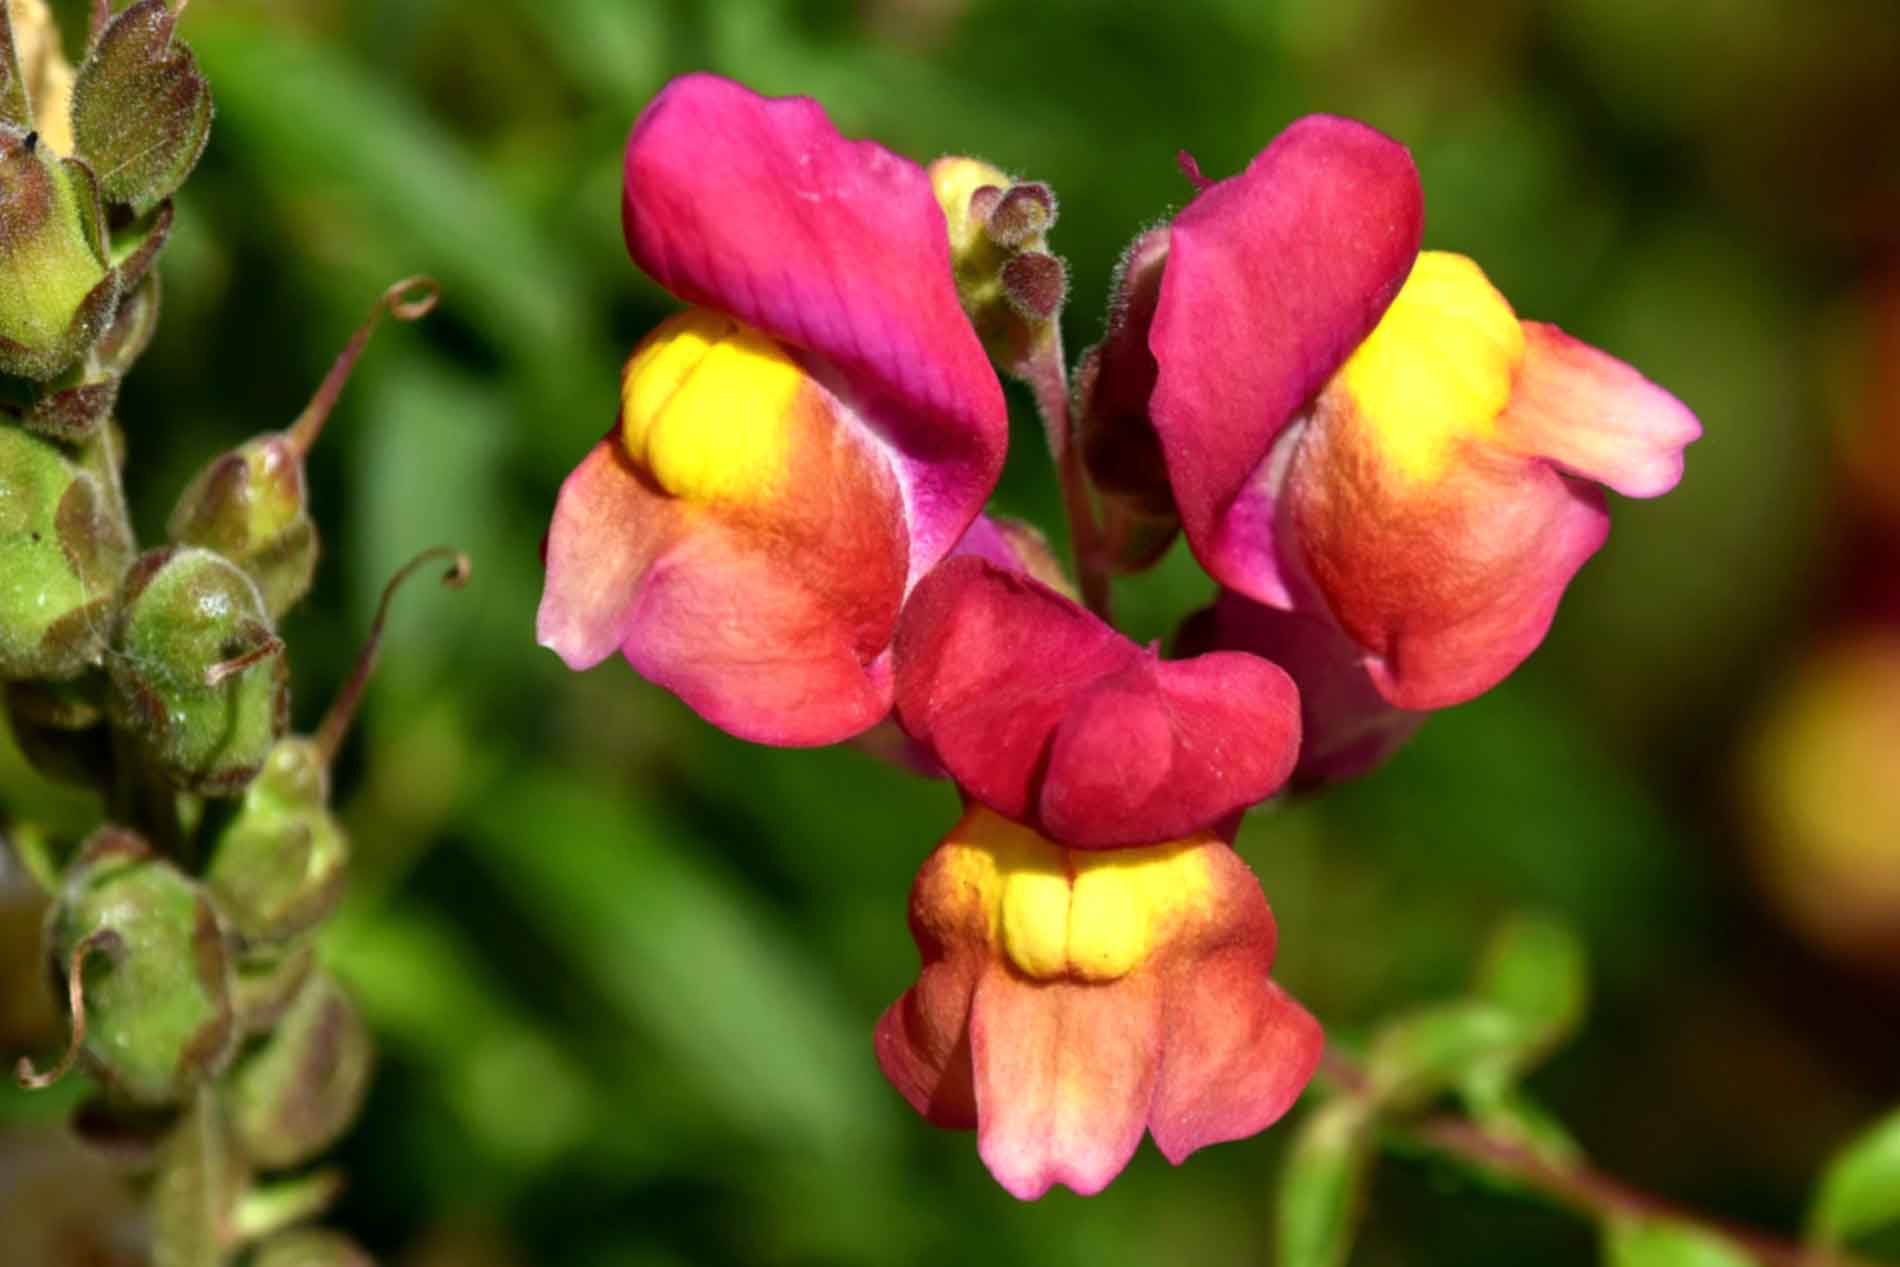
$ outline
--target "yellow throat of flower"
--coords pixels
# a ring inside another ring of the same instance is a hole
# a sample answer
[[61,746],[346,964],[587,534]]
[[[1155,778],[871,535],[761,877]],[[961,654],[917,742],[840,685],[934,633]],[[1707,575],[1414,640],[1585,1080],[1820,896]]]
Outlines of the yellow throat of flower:
[[695,501],[755,500],[777,487],[786,472],[798,397],[809,377],[773,339],[722,312],[694,307],[667,320],[638,347],[623,373],[621,415],[622,440],[628,455],[671,495]]
[[1422,481],[1441,476],[1464,440],[1490,438],[1507,403],[1524,353],[1524,337],[1515,313],[1474,262],[1462,255],[1424,251],[1380,323],[1342,368],[1328,392],[1344,388],[1357,415],[1376,434],[1380,452],[1404,477]]
[[989,811],[978,809],[969,814],[944,847],[946,878],[964,901],[974,897],[986,911],[993,942],[1020,972],[1038,980],[1114,981],[1141,966],[1178,912],[1206,905],[1213,883],[1204,852],[1213,845],[1205,838],[1137,848],[1100,851],[1069,850]]

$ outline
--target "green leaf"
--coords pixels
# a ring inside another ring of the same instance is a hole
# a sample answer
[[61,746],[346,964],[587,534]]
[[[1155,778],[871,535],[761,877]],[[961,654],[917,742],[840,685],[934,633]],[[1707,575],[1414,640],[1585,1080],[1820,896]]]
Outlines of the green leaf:
[[1582,1150],[1562,1124],[1542,1106],[1531,1100],[1515,1087],[1480,1082],[1477,1086],[1468,1083],[1462,1092],[1467,1109],[1476,1123],[1488,1134],[1526,1149],[1548,1164],[1562,1168],[1576,1164],[1584,1158]]
[[141,0],[112,19],[77,72],[73,86],[72,121],[77,154],[93,167],[107,201],[130,206],[141,215],[177,190],[198,160],[208,140],[212,114],[212,99],[189,48],[174,40],[176,16],[165,0]]
[[1460,1085],[1476,1072],[1490,1069],[1517,1056],[1535,1036],[1515,1014],[1487,1000],[1467,1000],[1408,1012],[1383,1027],[1374,1038],[1367,1060],[1369,1091],[1375,1103],[1402,1112],[1415,1109]]
[[1518,1017],[1526,1026],[1540,1032],[1544,1042],[1553,1044],[1568,1035],[1580,1021],[1587,1003],[1588,977],[1586,954],[1580,941],[1564,924],[1540,916],[1517,915],[1506,921],[1489,943],[1477,976],[1476,993]]
[[1836,1247],[1874,1232],[1900,1220],[1900,1111],[1896,1111],[1869,1128],[1840,1151],[1823,1172],[1809,1217],[1809,1239],[1822,1246]]
[[1688,1225],[1659,1221],[1622,1220],[1613,1221],[1605,1226],[1604,1261],[1607,1267],[1757,1267],[1757,1260],[1728,1242]]
[[1305,1119],[1288,1155],[1279,1186],[1275,1223],[1276,1261],[1280,1267],[1341,1267],[1350,1253],[1372,1155],[1371,1119],[1362,1100],[1343,1096],[1322,1104]]

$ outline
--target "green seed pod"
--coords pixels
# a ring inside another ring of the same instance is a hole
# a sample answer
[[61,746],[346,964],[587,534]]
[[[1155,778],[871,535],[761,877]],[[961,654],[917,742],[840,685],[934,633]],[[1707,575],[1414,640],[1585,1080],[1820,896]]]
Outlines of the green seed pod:
[[274,1031],[258,1049],[247,1054],[233,1069],[228,1082],[233,1126],[247,1158],[264,1170],[298,1166],[324,1150],[340,1136],[362,1104],[374,1056],[369,1034],[357,1010],[334,979],[320,971],[313,975]]
[[110,740],[104,725],[104,675],[94,674],[66,683],[16,682],[4,686],[7,721],[23,756],[40,774],[53,780],[84,785],[99,785],[110,773]]
[[205,881],[245,945],[273,945],[288,942],[326,917],[340,898],[348,860],[348,843],[339,823],[327,809],[328,777],[323,755],[311,739],[290,736],[278,742],[259,776],[245,789],[241,808],[214,846]]
[[[72,1012],[73,1046],[124,1098],[142,1105],[173,1104],[223,1069],[231,1057],[237,1032],[232,1004],[231,958],[217,913],[203,890],[129,831],[107,827],[86,843],[47,919],[47,942],[52,968],[64,989]],[[53,1076],[28,1079],[39,1084],[52,1081]]]
[[175,542],[215,550],[243,568],[256,584],[273,619],[282,616],[310,587],[318,557],[318,539],[308,510],[303,458],[286,433],[263,434],[222,455],[203,469],[181,495],[169,522],[168,533]]
[[239,951],[235,983],[235,1003],[240,1029],[246,1035],[262,1035],[275,1028],[310,976],[315,960],[314,948],[307,939],[282,950],[256,951]]
[[57,446],[10,425],[0,424],[0,680],[68,680],[102,661],[115,589],[132,556],[132,539],[114,491]]
[[239,567],[209,550],[169,547],[146,552],[127,572],[112,636],[110,710],[115,725],[135,736],[155,766],[180,788],[208,796],[235,795],[256,775],[286,725],[288,706],[286,658],[255,585]]
[[204,149],[212,120],[212,97],[188,47],[174,39],[176,16],[165,0],[140,0],[114,17],[99,36],[75,77],[71,110],[76,152],[98,171],[105,198],[142,212],[165,199],[182,184]]
[[72,366],[52,380],[42,384],[16,379],[6,383],[22,422],[28,429],[71,445],[88,442],[114,410],[122,378],[145,349],[158,322],[158,274],[148,272],[142,283],[125,295],[103,333]]
[[97,185],[85,163],[56,157],[38,143],[37,135],[0,124],[0,371],[42,381],[62,373],[101,334],[115,311],[120,289],[119,275],[110,268]]
[[346,1236],[328,1229],[306,1228],[291,1231],[271,1238],[262,1245],[250,1261],[250,1267],[376,1267],[370,1256]]

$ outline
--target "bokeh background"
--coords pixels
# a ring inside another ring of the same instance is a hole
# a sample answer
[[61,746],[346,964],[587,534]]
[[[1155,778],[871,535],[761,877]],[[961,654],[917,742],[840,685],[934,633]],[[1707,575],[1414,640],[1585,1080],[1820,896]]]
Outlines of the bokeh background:
[[[197,0],[181,24],[211,82],[219,114],[163,263],[164,323],[122,396],[134,505],[149,542],[187,477],[217,451],[292,419],[373,297],[398,275],[433,272],[445,299],[426,323],[381,329],[311,464],[326,552],[314,598],[288,619],[298,724],[312,726],[347,671],[385,576],[421,546],[450,541],[474,557],[470,589],[406,594],[337,789],[357,851],[351,899],[326,947],[378,1032],[383,1060],[363,1120],[339,1151],[354,1180],[336,1218],[388,1262],[416,1267],[672,1267],[676,1264],[1262,1264],[1285,1127],[1170,1168],[1148,1145],[1105,1195],[1018,1205],[987,1179],[970,1138],[926,1127],[882,1081],[870,1028],[917,968],[903,916],[911,873],[954,816],[954,794],[847,751],[777,752],[728,740],[617,662],[576,677],[532,642],[539,544],[559,480],[609,422],[622,356],[674,303],[627,264],[618,227],[619,151],[632,116],[671,74],[702,67],[824,101],[841,127],[921,158],[968,151],[1055,186],[1074,287],[1064,326],[1072,350],[1098,338],[1109,272],[1123,243],[1187,199],[1176,149],[1226,176],[1297,114],[1358,115],[1411,145],[1427,189],[1427,245],[1472,253],[1518,308],[1621,355],[1679,394],[1705,421],[1681,488],[1655,504],[1618,503],[1612,540],[1572,588],[1546,646],[1501,689],[1438,717],[1388,768],[1322,799],[1254,813],[1240,839],[1281,920],[1280,977],[1340,1036],[1462,988],[1489,926],[1522,908],[1567,918],[1590,946],[1596,983],[1587,1027],[1531,1084],[1608,1171],[1713,1212],[1793,1232],[1822,1159],[1900,1095],[1900,18],[1892,0],[1172,0],[827,0]],[[1588,1263],[1593,1230],[1543,1206],[1402,1158],[1379,1169],[1355,1264]],[[0,1094],[1,1201],[7,1221],[106,1199],[80,1167],[29,1201],[24,1176],[58,1170],[46,1141],[84,1087]],[[0,878],[0,1049],[50,1048],[63,1032],[42,992],[35,899]],[[59,835],[84,832],[97,806],[33,778],[0,736],[0,813]],[[1159,637],[1210,588],[1182,550],[1118,595],[1132,633]],[[1016,442],[997,504],[1062,534],[1037,427],[1017,395]]]

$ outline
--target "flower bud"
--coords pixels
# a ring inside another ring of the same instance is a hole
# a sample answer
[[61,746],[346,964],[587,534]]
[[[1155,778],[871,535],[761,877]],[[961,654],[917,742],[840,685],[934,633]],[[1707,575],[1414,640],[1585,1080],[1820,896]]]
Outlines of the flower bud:
[[960,300],[992,358],[1004,369],[1020,376],[1037,356],[1048,352],[1057,336],[1056,320],[1067,292],[1067,273],[1063,262],[1047,252],[1046,234],[1056,221],[1057,207],[1053,193],[1043,183],[1014,183],[998,169],[977,159],[953,156],[937,160],[929,169],[932,185],[947,222],[953,266]]
[[143,212],[169,196],[182,184],[206,146],[212,115],[211,95],[188,47],[174,40],[175,14],[165,0],[140,0],[113,18],[98,37],[74,82],[72,112],[76,151],[98,172],[105,199]]
[[361,1106],[374,1056],[368,1031],[355,1007],[332,977],[322,972],[314,974],[267,1041],[235,1066],[228,1082],[233,1125],[246,1157],[264,1170],[297,1166],[319,1154],[338,1138]]
[[293,736],[277,742],[263,770],[245,789],[241,809],[215,844],[205,880],[237,934],[248,945],[283,944],[317,924],[336,906],[345,876],[349,846],[340,825],[326,807],[328,778],[323,757],[312,740]]
[[[201,888],[131,833],[108,826],[88,841],[68,876],[47,923],[47,942],[54,974],[65,984],[73,1021],[73,1048],[126,1099],[148,1106],[176,1102],[223,1068],[231,1056],[236,1033],[231,998],[231,962],[218,914]],[[57,1077],[61,1070],[27,1080],[41,1086]]]
[[360,1247],[341,1233],[321,1228],[303,1228],[284,1233],[265,1241],[251,1260],[251,1267],[374,1267],[374,1262]]
[[34,769],[49,779],[83,785],[101,785],[110,775],[110,740],[104,727],[103,680],[99,675],[90,675],[70,683],[18,682],[7,684],[4,693],[7,723],[23,755]]
[[273,619],[280,616],[308,591],[316,566],[319,545],[307,504],[303,459],[284,433],[261,435],[218,457],[198,475],[181,496],[167,527],[174,541],[215,550],[241,567],[254,580]]
[[1165,227],[1146,231],[1131,244],[1118,264],[1111,288],[1111,305],[1104,340],[1083,354],[1076,380],[1077,420],[1086,468],[1101,497],[1110,553],[1121,570],[1136,571],[1160,560],[1180,526],[1159,439],[1148,414],[1148,402],[1157,378],[1157,363],[1147,344],[1168,251],[1169,233]]
[[38,380],[50,379],[71,365],[108,324],[119,296],[119,277],[110,267],[97,186],[88,167],[74,160],[57,158],[39,143],[37,135],[0,125],[0,371]]
[[287,661],[256,586],[237,566],[209,550],[169,547],[146,552],[130,569],[121,588],[121,606],[112,633],[110,712],[116,725],[134,735],[165,777],[186,790],[209,796],[233,795],[253,779],[286,726],[288,708]]
[[101,660],[114,590],[132,555],[131,535],[112,491],[59,448],[14,426],[0,424],[0,680],[70,679]]

